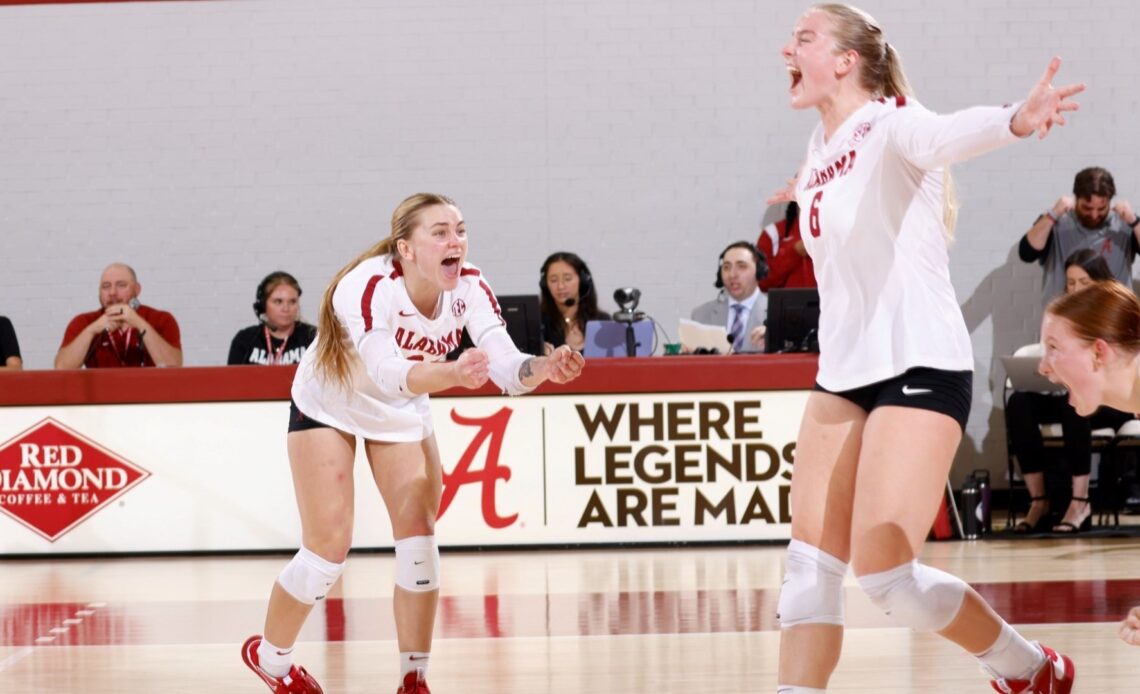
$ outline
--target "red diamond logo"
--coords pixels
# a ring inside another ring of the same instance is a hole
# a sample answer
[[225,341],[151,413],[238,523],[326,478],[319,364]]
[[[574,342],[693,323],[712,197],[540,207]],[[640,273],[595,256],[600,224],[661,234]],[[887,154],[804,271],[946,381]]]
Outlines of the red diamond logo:
[[150,473],[51,418],[47,418],[0,446],[0,510],[47,539],[53,542],[146,478]]

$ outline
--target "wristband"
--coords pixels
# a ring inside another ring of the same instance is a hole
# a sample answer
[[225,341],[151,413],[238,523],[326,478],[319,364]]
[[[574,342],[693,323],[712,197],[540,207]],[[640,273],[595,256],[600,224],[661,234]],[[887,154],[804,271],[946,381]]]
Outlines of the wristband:
[[1058,216],[1056,216],[1051,208],[1047,208],[1044,214],[1055,224],[1058,222]]

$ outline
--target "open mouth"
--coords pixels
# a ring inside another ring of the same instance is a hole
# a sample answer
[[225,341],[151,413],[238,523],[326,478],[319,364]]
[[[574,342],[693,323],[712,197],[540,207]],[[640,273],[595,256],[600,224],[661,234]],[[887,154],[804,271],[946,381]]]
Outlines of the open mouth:
[[445,274],[450,277],[453,277],[458,275],[461,263],[460,254],[453,254],[446,257],[442,262]]
[[802,73],[795,67],[788,65],[787,68],[791,81],[790,90],[793,90],[801,84],[802,80]]

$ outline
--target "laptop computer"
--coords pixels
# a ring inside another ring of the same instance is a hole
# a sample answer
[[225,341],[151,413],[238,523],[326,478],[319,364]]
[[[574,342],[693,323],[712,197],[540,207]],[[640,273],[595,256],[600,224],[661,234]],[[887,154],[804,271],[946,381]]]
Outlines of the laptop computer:
[[[626,339],[627,333],[627,323],[609,320],[587,321],[583,354],[586,358],[607,357],[627,357]],[[641,320],[632,323],[635,345],[635,356],[650,356],[654,348],[654,323],[650,320]]]
[[1001,360],[1013,389],[1019,391],[1051,393],[1061,394],[1067,391],[1061,384],[1054,384],[1038,372],[1040,361],[1040,356],[1000,356]]

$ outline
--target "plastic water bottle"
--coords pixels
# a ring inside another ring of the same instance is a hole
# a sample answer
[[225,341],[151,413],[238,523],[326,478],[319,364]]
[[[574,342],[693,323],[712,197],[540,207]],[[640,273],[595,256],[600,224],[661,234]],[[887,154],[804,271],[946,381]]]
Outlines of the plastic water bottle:
[[979,517],[981,534],[986,536],[992,532],[991,506],[991,497],[990,474],[988,470],[982,469],[974,470],[972,474],[976,481],[979,493],[979,504],[978,513]]
[[980,538],[982,525],[980,513],[981,509],[981,497],[977,479],[971,474],[965,480],[961,493],[961,511],[963,527],[963,538],[969,540],[975,540]]

